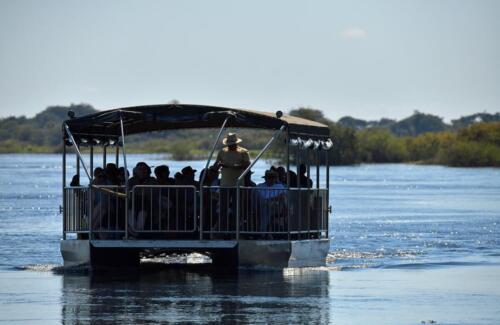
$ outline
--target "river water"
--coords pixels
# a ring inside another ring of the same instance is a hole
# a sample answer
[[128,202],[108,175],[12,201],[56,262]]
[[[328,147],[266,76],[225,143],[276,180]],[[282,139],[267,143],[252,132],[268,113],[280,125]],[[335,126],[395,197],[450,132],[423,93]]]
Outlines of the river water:
[[[307,269],[288,269],[281,272],[241,271],[236,275],[200,266],[170,267],[145,263],[140,271],[97,275],[86,272],[68,272],[60,267],[59,241],[61,236],[61,217],[59,210],[61,195],[61,159],[59,155],[0,155],[0,323],[10,324],[47,323],[125,323],[203,322],[375,324],[418,324],[436,322],[440,324],[500,324],[500,169],[481,168],[471,169],[408,165],[367,165],[332,168],[330,204],[334,207],[330,222],[331,247],[326,267]],[[166,163],[160,155],[129,155],[129,166],[142,159],[153,165]],[[170,162],[172,174],[189,164],[200,171],[204,162]],[[266,167],[264,162],[257,166],[253,178],[258,183]],[[69,167],[68,176],[74,172],[74,166]]]

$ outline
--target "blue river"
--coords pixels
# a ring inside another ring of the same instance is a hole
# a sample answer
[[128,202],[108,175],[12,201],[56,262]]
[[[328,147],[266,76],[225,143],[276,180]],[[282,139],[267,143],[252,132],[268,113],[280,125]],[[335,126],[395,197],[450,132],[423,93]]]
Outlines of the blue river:
[[[330,200],[333,210],[329,220],[331,245],[326,267],[307,269],[287,269],[281,272],[241,271],[237,274],[226,274],[193,267],[162,268],[155,265],[147,265],[137,274],[120,274],[94,275],[89,272],[77,273],[65,272],[60,266],[59,241],[61,237],[61,157],[57,155],[0,155],[0,323],[10,324],[149,323],[180,322],[382,324],[500,324],[500,168],[455,168],[399,164],[332,167],[330,178]],[[168,162],[162,155],[129,155],[129,166],[143,160],[152,165],[169,164],[172,174],[189,164],[200,171],[204,162]],[[259,182],[268,165],[264,161],[255,167],[254,181]],[[74,173],[74,157],[71,156],[68,178]]]

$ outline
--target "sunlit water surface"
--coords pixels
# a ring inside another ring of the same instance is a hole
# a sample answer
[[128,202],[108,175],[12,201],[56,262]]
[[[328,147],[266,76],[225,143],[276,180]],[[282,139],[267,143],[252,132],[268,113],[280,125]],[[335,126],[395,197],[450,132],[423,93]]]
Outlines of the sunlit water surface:
[[[226,274],[203,267],[168,268],[146,263],[139,273],[103,274],[69,273],[60,268],[59,242],[61,235],[61,216],[59,212],[61,193],[61,157],[57,155],[0,155],[0,323],[119,323],[207,322],[376,324],[420,324],[435,321],[439,324],[500,324],[500,169],[461,169],[432,166],[394,165],[365,165],[353,167],[332,167],[330,181],[333,212],[330,218],[331,250],[326,267],[278,272],[258,272],[242,271],[237,274]],[[165,164],[164,156],[156,155],[131,155],[128,161],[131,165],[142,159],[153,165]],[[170,162],[172,174],[188,164],[200,171],[204,162]],[[259,183],[266,166],[263,162],[255,168],[254,180]],[[74,173],[74,166],[69,166],[68,177]]]

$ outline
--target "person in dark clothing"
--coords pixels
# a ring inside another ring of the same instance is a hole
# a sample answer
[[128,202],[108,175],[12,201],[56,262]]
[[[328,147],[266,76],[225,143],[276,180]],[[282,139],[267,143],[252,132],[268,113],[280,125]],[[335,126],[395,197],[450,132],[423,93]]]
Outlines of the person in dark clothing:
[[203,169],[200,173],[199,181],[200,183],[203,178],[203,175],[208,171],[203,182],[203,186],[214,186],[214,182],[218,179],[219,173],[219,171],[213,166],[211,166],[207,169]]
[[299,175],[300,187],[303,188],[311,188],[313,184],[312,180],[306,175],[307,171],[307,168],[305,164],[301,164],[299,167]]
[[115,167],[108,167],[108,166],[104,169],[103,173],[104,172],[108,185],[119,185],[118,169]]
[[254,172],[250,171],[245,175],[243,182],[245,187],[255,187],[257,186],[255,182],[252,181],[251,176]]
[[157,182],[155,178],[151,177],[151,168],[144,162],[139,162],[134,169],[134,175],[133,177],[129,179],[129,189],[132,190],[134,186],[139,185],[157,185]]
[[290,170],[288,172],[289,183],[290,181],[289,186],[291,188],[297,188],[297,175],[294,171]]
[[176,172],[174,176],[175,184],[176,185],[185,185],[184,183],[184,179],[182,173],[178,172]]
[[286,175],[287,177],[286,169],[282,166],[280,166],[276,168],[276,171],[278,175],[278,182],[285,185],[287,184],[287,182]]
[[184,167],[181,172],[184,180],[184,184],[187,185],[192,185],[196,187],[197,188],[199,188],[199,182],[195,180],[195,176],[196,170],[195,170],[190,166],[186,166],[188,167]]
[[170,177],[170,171],[168,166],[166,165],[161,165],[157,167],[156,167],[154,171],[158,184],[159,185],[175,185],[175,179]]
[[220,185],[219,174],[218,169],[211,165],[208,169],[203,169],[200,173],[200,183],[205,172],[207,173],[203,181],[203,187],[213,187],[211,188],[204,188],[200,189],[200,192],[203,197],[203,230],[209,230],[214,227],[217,221],[217,209],[219,198],[219,190],[218,186]]
[[[151,224],[151,218],[157,219],[153,213],[155,210],[151,208],[156,206],[156,200],[151,200],[154,196],[154,192],[152,188],[139,188],[134,191],[134,187],[141,185],[157,185],[156,179],[150,176],[151,174],[151,168],[144,162],[139,162],[134,169],[134,176],[128,181],[128,188],[134,195],[134,199],[136,203],[134,209],[133,214],[135,218],[129,218],[130,228],[132,231],[137,230],[143,231],[145,224]],[[132,207],[132,203],[128,206]]]
[[128,177],[129,173],[128,170],[126,172],[124,167],[120,167],[118,170],[118,182],[121,186],[125,185],[125,180],[127,174]]
[[70,184],[71,187],[76,187],[80,186],[80,182],[79,175],[77,174],[73,176]]

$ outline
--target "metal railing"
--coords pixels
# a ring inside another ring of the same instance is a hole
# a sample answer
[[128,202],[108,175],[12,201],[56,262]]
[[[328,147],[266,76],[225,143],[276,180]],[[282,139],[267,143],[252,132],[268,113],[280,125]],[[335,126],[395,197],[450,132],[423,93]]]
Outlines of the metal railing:
[[125,186],[99,185],[93,185],[91,189],[91,194],[92,200],[90,203],[90,214],[91,232],[100,239],[105,239],[110,236],[109,234],[118,234],[120,239],[125,232],[126,205],[125,194]]
[[[125,199],[125,186],[68,187],[64,188],[64,233],[92,233],[92,238],[104,239],[123,238],[125,234],[138,235],[183,234],[191,233],[197,238],[200,234],[202,239],[212,239],[259,238],[294,239],[323,238],[328,236],[328,189],[243,187],[239,188],[239,206],[236,187],[205,186],[199,194],[194,186],[137,185],[129,192],[128,199]],[[198,220],[199,214],[203,214],[203,225]],[[201,198],[203,194],[203,206],[199,206],[198,202]],[[240,220],[236,222],[238,205]]]
[[288,194],[289,204],[288,208],[289,214],[289,232],[292,234],[306,234],[321,233],[321,237],[326,237],[328,230],[328,189],[323,189],[291,188]]
[[239,187],[239,212],[240,218],[239,223],[236,222],[237,196],[237,187],[203,187],[202,191],[204,206],[202,207],[204,216],[202,230],[204,237],[209,238],[220,236],[235,238],[239,235],[250,237],[276,235],[283,238],[322,238],[327,237],[328,202],[327,189],[287,188],[282,189],[259,187]]
[[64,187],[63,203],[64,209],[63,213],[64,223],[64,233],[84,233],[88,232],[89,218],[88,199],[89,195],[89,191],[88,187]]
[[129,215],[129,228],[131,232],[142,233],[191,233],[197,231],[198,201],[196,186],[184,186],[178,185],[174,186],[152,185],[138,185],[133,188],[131,193],[132,199],[132,209]]

